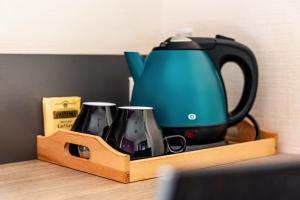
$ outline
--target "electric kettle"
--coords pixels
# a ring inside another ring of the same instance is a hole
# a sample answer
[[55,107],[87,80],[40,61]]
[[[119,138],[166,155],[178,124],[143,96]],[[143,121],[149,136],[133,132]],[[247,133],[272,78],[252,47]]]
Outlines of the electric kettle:
[[[144,59],[138,52],[125,52],[125,56],[129,69],[134,80],[134,86],[130,103],[134,106],[150,106],[154,108],[154,115],[157,122],[163,132],[164,136],[182,134],[186,139],[187,145],[203,144],[216,142],[224,140],[227,128],[236,124],[242,120],[249,112],[254,102],[256,95],[258,83],[258,69],[256,59],[252,51],[244,45],[235,41],[234,39],[219,35],[214,38],[188,37],[181,33],[162,42],[158,47],[153,48],[152,52]],[[239,102],[235,108],[230,112],[228,110],[226,93],[220,70],[226,62],[234,62],[238,64],[242,71],[244,76],[244,88]]]

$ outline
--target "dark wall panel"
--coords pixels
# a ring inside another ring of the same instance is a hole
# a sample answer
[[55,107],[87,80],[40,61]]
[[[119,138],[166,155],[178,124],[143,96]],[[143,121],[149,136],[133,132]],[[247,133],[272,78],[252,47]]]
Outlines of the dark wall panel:
[[19,161],[32,159],[36,158],[36,135],[44,132],[43,131],[42,97],[51,96],[81,96],[83,101],[108,101],[115,102],[119,105],[124,105],[128,103],[128,79],[129,73],[123,56],[106,55],[53,55],[0,55],[0,56],[0,163]]

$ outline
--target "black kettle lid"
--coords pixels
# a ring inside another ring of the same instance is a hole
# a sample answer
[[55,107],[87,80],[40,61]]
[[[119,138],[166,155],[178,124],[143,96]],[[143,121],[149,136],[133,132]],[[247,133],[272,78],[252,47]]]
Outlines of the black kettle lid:
[[191,36],[192,32],[192,30],[190,29],[179,29],[178,31],[177,29],[176,35],[173,37],[168,38],[168,39],[161,43],[160,44],[158,47],[154,47],[153,50],[201,50],[201,49],[198,43],[192,40],[192,39],[188,37]]

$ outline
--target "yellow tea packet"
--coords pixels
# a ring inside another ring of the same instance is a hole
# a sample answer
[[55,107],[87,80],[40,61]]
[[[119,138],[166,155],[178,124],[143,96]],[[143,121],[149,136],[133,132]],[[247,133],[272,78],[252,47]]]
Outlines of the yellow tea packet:
[[74,97],[44,97],[43,100],[43,104],[44,126],[44,132],[45,136],[48,136],[52,134],[58,129],[70,130],[76,118],[80,111],[80,106],[81,98],[76,96],[72,96]]

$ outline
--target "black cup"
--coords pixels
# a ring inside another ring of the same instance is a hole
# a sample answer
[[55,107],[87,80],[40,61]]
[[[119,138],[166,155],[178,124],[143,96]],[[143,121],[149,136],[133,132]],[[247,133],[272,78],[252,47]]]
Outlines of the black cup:
[[[126,107],[119,107],[116,117],[105,139],[112,147],[119,151],[130,155],[132,160],[151,157],[158,156],[170,153],[176,153],[183,152],[186,147],[186,141],[184,137],[180,135],[176,135],[168,136],[163,138],[162,134],[155,121],[153,114],[153,107],[146,107],[128,106]],[[170,144],[175,143],[175,148]]]
[[[116,113],[116,106],[114,103],[102,102],[84,102],[81,109],[80,113],[74,123],[71,130],[73,131],[90,134],[98,136],[105,138],[112,123],[114,117]],[[88,148],[80,145],[70,145],[70,151],[73,155],[78,156],[85,158],[89,158],[89,152]]]

